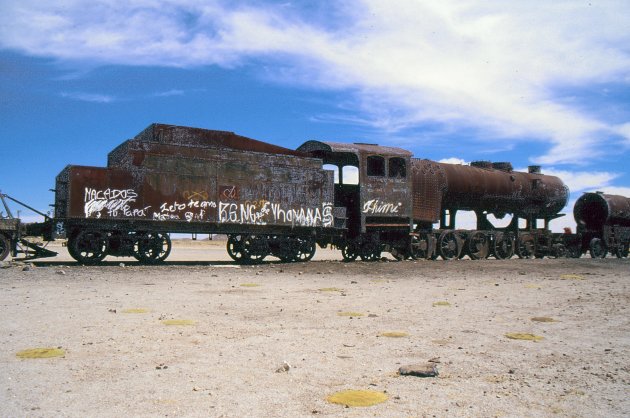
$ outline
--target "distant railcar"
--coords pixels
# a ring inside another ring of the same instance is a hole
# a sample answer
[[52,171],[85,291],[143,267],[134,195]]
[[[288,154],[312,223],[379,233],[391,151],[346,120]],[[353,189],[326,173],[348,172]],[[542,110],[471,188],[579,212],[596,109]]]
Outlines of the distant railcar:
[[581,252],[589,251],[593,258],[603,258],[610,252],[620,258],[628,256],[630,244],[630,198],[623,196],[598,193],[585,193],[576,201],[573,212],[577,227],[577,232],[580,237]]

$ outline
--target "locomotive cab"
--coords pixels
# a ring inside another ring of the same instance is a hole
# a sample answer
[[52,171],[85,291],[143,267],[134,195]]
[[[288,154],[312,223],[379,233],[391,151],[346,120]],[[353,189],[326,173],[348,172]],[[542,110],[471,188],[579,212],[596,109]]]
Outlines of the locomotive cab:
[[308,152],[311,156],[323,159],[323,165],[333,168],[335,172],[334,199],[335,206],[344,206],[346,210],[348,232],[346,238],[359,248],[359,254],[364,258],[364,252],[372,251],[371,256],[365,256],[369,258],[382,249],[395,253],[403,252],[408,246],[409,234],[411,230],[412,209],[411,198],[411,153],[403,149],[360,143],[350,144],[314,141],[307,141],[297,151]]

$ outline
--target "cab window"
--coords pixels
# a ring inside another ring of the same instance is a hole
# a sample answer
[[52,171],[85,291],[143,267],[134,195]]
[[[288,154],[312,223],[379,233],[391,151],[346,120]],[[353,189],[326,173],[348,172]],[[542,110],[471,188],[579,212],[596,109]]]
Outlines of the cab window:
[[385,176],[385,158],[378,156],[367,156],[367,176]]
[[397,157],[389,158],[389,178],[406,178],[406,162],[404,158]]
[[342,176],[343,184],[348,185],[359,185],[359,171],[357,167],[351,165],[347,165],[342,167]]

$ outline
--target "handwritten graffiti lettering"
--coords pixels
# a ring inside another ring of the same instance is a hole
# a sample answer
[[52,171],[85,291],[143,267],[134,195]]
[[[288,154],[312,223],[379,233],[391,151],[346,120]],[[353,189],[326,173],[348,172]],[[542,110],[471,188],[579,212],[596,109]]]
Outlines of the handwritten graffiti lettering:
[[390,203],[382,202],[378,199],[373,199],[366,202],[363,207],[363,213],[374,214],[391,214],[398,213],[400,208],[403,205],[400,202],[396,204]]
[[238,200],[239,198],[239,190],[237,186],[219,186],[219,193],[220,199],[231,200]]
[[155,220],[165,221],[182,219],[188,222],[197,221],[208,221],[208,209],[217,207],[214,201],[190,199],[188,202],[177,202],[177,201],[170,203],[166,202],[160,205],[159,212],[153,212],[152,218]]
[[137,193],[131,189],[110,189],[100,190],[89,188],[85,188],[84,199],[84,213],[86,217],[92,217],[101,218],[103,212],[110,217],[145,217],[150,206],[142,208],[132,208],[130,204],[136,202]]
[[196,198],[202,200],[208,200],[209,196],[207,192],[203,191],[183,191],[182,196],[187,200],[191,200]]
[[331,203],[323,203],[322,216],[322,226],[327,227],[331,227],[333,224],[334,219],[333,214],[333,204]]
[[[102,189],[85,188],[84,203],[84,212],[86,217],[137,218],[145,218],[157,221],[210,222],[263,225],[270,224],[281,224],[295,226],[330,227],[334,224],[333,203],[326,202],[319,206],[311,207],[270,201],[263,198],[254,198],[237,202],[224,200],[238,199],[239,191],[237,186],[222,186],[219,202],[201,198],[208,196],[204,191],[188,191],[181,194],[187,198],[183,200],[166,201],[154,207],[150,206],[143,207],[139,206],[139,194],[133,189]],[[383,210],[382,205],[377,202],[374,210]],[[387,209],[394,212],[397,208]]]
[[99,201],[106,200],[116,200],[134,199],[137,197],[137,193],[132,189],[113,189],[109,188],[104,190],[99,190],[91,188],[85,188],[84,202],[99,200]]
[[219,221],[225,223],[243,223],[260,224],[258,225],[266,224],[265,217],[270,211],[269,207],[271,203],[267,202],[260,208],[253,204],[242,204],[219,202]]

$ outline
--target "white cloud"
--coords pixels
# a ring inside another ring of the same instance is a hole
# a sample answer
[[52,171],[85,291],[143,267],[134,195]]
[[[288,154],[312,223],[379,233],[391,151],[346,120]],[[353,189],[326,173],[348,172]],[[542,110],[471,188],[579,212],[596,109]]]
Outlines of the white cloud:
[[0,45],[33,55],[110,64],[186,67],[210,65],[234,67],[253,59],[264,61],[267,75],[279,81],[333,89],[343,89],[354,94],[356,111],[347,119],[371,123],[375,128],[392,132],[429,123],[477,129],[489,143],[504,138],[549,143],[549,151],[532,159],[543,164],[569,163],[605,155],[615,135],[630,142],[628,123],[609,122],[601,115],[591,114],[554,92],[558,89],[610,82],[627,83],[630,76],[630,57],[627,47],[630,43],[630,3],[620,1],[576,2],[572,0],[530,3],[519,1],[461,1],[401,0],[394,5],[377,0],[323,3],[315,14],[287,4],[261,3],[189,0],[151,2],[147,0],[56,1],[24,0],[3,5],[0,21]]
[[65,98],[82,101],[98,103],[110,103],[116,101],[117,99],[116,97],[108,95],[98,94],[82,92],[62,92],[61,96]]
[[178,96],[182,96],[186,93],[182,90],[178,89],[171,89],[171,90],[159,92],[153,94],[154,97],[165,97]]
[[437,162],[444,163],[453,164],[468,165],[469,163],[464,160],[460,158],[455,157],[452,157],[448,158],[441,159]]
[[559,177],[569,188],[570,191],[574,194],[581,192],[590,192],[600,190],[604,188],[609,187],[611,182],[619,177],[617,173],[594,171],[577,171],[561,170],[553,168],[543,169],[543,174],[545,174]]

